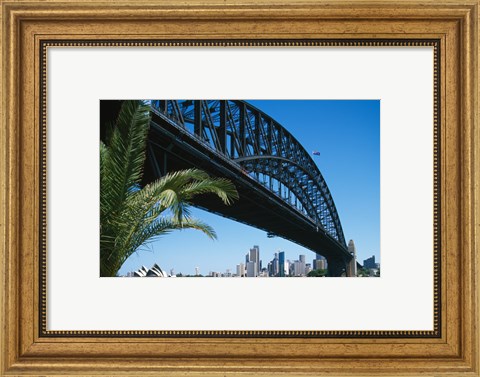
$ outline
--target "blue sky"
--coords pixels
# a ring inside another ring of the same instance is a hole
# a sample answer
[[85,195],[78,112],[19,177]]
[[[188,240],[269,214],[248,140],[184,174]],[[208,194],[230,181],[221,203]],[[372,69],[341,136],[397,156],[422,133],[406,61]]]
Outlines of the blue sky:
[[[376,261],[380,262],[380,100],[254,100],[249,102],[269,115],[289,130],[308,152],[319,151],[321,155],[312,157],[325,178],[334,199],[341,221],[346,240],[354,239],[357,250],[357,258],[361,264],[365,258],[375,255]],[[155,263],[168,272],[173,268],[176,273],[193,274],[198,266],[201,274],[206,275],[211,271],[224,272],[229,268],[233,273],[237,264],[245,260],[245,255],[253,245],[259,245],[261,258],[265,267],[275,252],[286,251],[286,259],[297,260],[300,254],[305,254],[308,264],[315,258],[315,253],[291,242],[278,237],[268,239],[265,232],[198,209],[192,209],[192,215],[205,221],[217,231],[218,239],[214,241],[197,231],[192,230],[178,231],[165,236],[141,248],[126,261],[119,272],[120,276],[143,266],[150,267]]]

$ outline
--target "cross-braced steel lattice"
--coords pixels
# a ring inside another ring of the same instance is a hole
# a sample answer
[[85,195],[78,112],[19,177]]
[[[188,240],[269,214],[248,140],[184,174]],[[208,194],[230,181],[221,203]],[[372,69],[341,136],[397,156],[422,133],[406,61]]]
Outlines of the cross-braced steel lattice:
[[151,100],[151,106],[157,111],[193,134],[218,153],[238,164],[241,170],[269,189],[272,194],[276,195],[293,208],[306,216],[343,246],[346,247],[342,226],[331,194],[321,173],[309,154],[290,132],[268,115],[246,102],[237,100]]

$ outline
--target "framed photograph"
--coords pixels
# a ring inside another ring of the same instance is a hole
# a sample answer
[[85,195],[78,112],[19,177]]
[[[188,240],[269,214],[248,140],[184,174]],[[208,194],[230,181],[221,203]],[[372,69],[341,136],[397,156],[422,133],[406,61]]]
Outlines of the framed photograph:
[[479,375],[478,234],[479,201],[478,52],[478,1],[436,3],[350,2],[196,2],[78,2],[35,1],[26,3],[2,0],[2,46],[1,213],[3,275],[2,284],[2,375],[89,375],[94,374],[171,375]]

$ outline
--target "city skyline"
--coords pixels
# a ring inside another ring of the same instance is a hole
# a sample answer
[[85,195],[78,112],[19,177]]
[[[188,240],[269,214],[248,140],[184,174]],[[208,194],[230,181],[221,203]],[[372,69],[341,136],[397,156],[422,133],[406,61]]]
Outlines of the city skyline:
[[[292,133],[312,156],[326,180],[334,199],[342,224],[346,240],[354,239],[357,246],[357,258],[361,261],[373,255],[380,260],[379,209],[380,186],[379,175],[379,153],[380,102],[363,100],[359,101],[299,101],[277,100],[273,101],[247,101],[270,115]],[[254,244],[259,244],[272,255],[279,250],[286,251],[292,255],[304,254],[310,259],[314,259],[315,253],[298,245],[279,237],[269,238],[266,232],[192,207],[192,215],[211,225],[218,233],[218,241],[212,241],[199,232],[187,230],[170,234],[142,247],[126,261],[119,272],[121,275],[138,268],[142,265],[148,266],[156,263],[169,272],[171,268],[186,274],[194,274],[194,268],[199,267],[203,272],[207,269],[222,271],[237,265],[236,255],[248,249]]]
[[[253,245],[245,255],[245,260],[238,259],[241,261],[235,266],[230,266],[223,270],[215,270],[201,271],[199,266],[194,267],[195,273],[191,275],[172,269],[168,270],[155,263],[150,269],[146,266],[142,266],[135,271],[129,271],[125,276],[148,276],[159,277],[184,276],[234,277],[293,277],[308,276],[309,272],[316,270],[326,270],[328,267],[328,261],[322,256],[317,253],[309,264],[305,254],[300,254],[297,259],[287,258],[285,251],[278,251],[268,256],[262,257],[259,245]],[[370,269],[379,270],[380,264],[375,262],[375,256],[373,255],[361,263],[365,269]],[[354,240],[350,240],[348,246],[349,252],[353,251],[354,258],[358,263],[362,261],[356,260]],[[352,271],[350,276],[357,276],[356,262]],[[151,270],[150,274],[147,273]]]

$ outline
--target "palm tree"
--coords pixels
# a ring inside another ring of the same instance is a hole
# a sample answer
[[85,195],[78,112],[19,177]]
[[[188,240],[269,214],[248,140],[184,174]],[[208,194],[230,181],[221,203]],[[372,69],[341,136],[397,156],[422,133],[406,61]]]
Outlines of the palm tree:
[[216,194],[227,206],[239,196],[232,183],[226,179],[209,177],[205,172],[195,169],[184,170],[171,173],[141,188],[140,184],[143,174],[143,168],[146,156],[146,146],[150,117],[150,106],[142,101],[126,101],[122,104],[116,124],[107,128],[105,143],[100,142],[100,276],[115,276],[126,259],[139,248],[157,237],[178,229],[198,229],[212,239],[216,238],[215,231],[208,225],[190,216],[189,208],[191,199],[197,195],[211,193]]

